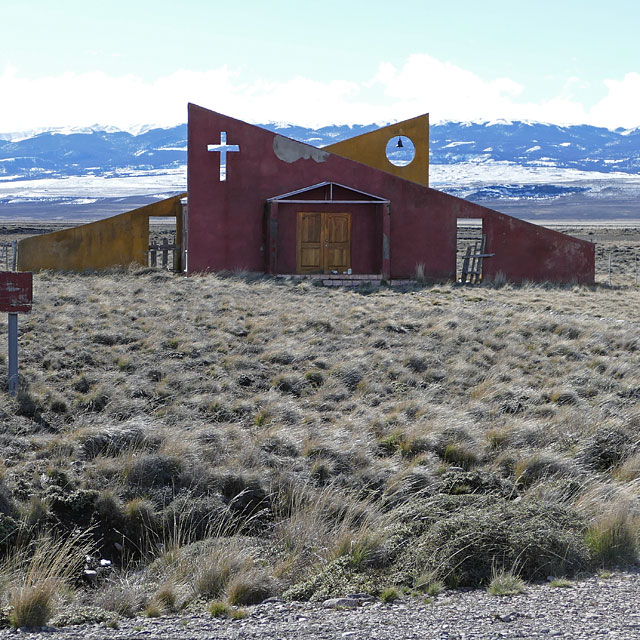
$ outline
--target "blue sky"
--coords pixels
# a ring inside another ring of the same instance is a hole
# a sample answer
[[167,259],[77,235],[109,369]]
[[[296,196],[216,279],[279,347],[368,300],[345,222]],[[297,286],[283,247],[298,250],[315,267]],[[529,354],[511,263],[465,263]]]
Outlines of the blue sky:
[[640,127],[640,49],[637,32],[640,21],[640,3],[624,0],[608,2],[563,0],[509,1],[498,0],[442,2],[406,0],[254,1],[185,0],[181,1],[0,0],[0,24],[4,25],[0,47],[0,132],[48,126],[81,126],[96,123],[126,127],[145,123],[174,124],[185,120],[187,100],[254,122],[287,121],[314,126],[339,122],[387,121],[430,112],[433,120],[529,119],[565,123],[581,122],[611,127]]

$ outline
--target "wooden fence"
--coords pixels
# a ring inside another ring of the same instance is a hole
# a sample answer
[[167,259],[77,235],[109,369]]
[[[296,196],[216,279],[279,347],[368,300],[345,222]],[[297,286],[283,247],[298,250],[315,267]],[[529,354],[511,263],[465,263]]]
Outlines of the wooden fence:
[[[149,248],[149,266],[155,267],[160,266],[164,269],[175,270],[178,263],[176,256],[178,248],[174,241],[171,244],[167,238],[163,238],[160,243],[154,242],[150,243]],[[158,257],[160,257],[160,265],[158,263]]]

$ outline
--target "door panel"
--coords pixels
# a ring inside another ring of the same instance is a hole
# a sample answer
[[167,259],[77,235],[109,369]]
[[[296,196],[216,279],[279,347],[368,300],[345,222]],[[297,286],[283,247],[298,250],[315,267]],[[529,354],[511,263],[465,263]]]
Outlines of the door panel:
[[351,214],[345,213],[316,213],[298,212],[297,229],[297,272],[302,273],[325,273],[333,271],[343,272],[351,268]]
[[340,214],[326,213],[325,216],[325,242],[324,246],[325,258],[325,271],[330,272],[335,270],[341,273],[349,269],[351,265],[350,238],[350,234],[351,218],[350,214]]
[[323,268],[322,255],[322,213],[306,213],[300,212],[298,216],[298,249],[297,253],[298,257],[297,271],[301,273],[322,272]]

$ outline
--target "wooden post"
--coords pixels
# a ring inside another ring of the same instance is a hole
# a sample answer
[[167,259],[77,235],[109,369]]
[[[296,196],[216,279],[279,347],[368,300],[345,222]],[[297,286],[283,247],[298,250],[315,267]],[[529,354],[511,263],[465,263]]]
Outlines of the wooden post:
[[469,270],[469,262],[472,248],[468,244],[466,251],[463,261],[461,275],[461,283],[466,284],[468,274]]
[[609,254],[608,265],[608,283],[610,287],[611,285],[611,278],[612,258],[612,252],[611,250]]
[[17,241],[13,240],[12,243],[13,254],[12,259],[12,271],[17,271],[17,257],[18,245]]
[[157,265],[157,252],[156,250],[157,246],[155,243],[151,245],[150,258],[151,265],[149,266],[156,267]]
[[176,228],[175,243],[176,247],[174,253],[173,269],[176,273],[182,271],[182,242],[183,206],[182,201],[177,201],[175,210],[176,216]]
[[391,234],[391,211],[390,202],[386,202],[382,204],[382,266],[381,273],[382,279],[389,282],[391,278],[390,246]]
[[16,396],[18,389],[18,317],[17,313],[8,313],[8,337],[9,375],[8,379],[9,393],[12,396]]
[[164,237],[162,241],[162,267],[166,269],[168,264],[168,241],[166,237]]
[[636,251],[634,255],[635,261],[635,285],[638,286],[638,256]]

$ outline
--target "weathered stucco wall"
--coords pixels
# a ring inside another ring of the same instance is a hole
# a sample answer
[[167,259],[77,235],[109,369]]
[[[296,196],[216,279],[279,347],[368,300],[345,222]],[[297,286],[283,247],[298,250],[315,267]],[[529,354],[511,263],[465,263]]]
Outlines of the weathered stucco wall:
[[[149,217],[175,217],[181,223],[181,208],[180,199],[186,195],[182,194],[113,217],[69,229],[24,239],[18,244],[18,269],[22,271],[36,271],[44,269],[71,271],[99,270],[132,263],[147,264],[149,240]],[[178,227],[176,236],[180,236]]]
[[[415,118],[394,124],[342,141],[327,146],[323,149],[363,164],[391,173],[396,176],[427,186],[429,182],[429,114],[424,114]],[[390,162],[385,154],[388,141],[399,136],[405,136],[411,139],[415,148],[415,157],[410,164],[403,166],[397,166]]]
[[[457,218],[482,218],[487,239],[486,251],[497,255],[485,261],[485,279],[494,279],[499,272],[512,281],[594,282],[594,248],[590,243],[530,224],[335,154],[293,141],[255,126],[194,105],[189,105],[188,146],[189,250],[189,272],[246,269],[253,271],[268,271],[267,237],[265,219],[266,200],[277,196],[324,182],[334,182],[390,201],[390,274],[392,278],[413,277],[417,264],[423,264],[426,277],[435,280],[448,280],[456,277]],[[292,221],[278,236],[278,259],[280,272],[293,272],[295,240]],[[366,224],[352,230],[352,246],[375,247],[379,231],[377,226]],[[208,145],[219,144],[222,131],[226,133],[227,145],[237,145],[238,150],[227,153],[226,180],[220,180],[221,153],[208,151]],[[363,254],[362,268],[374,265],[374,252],[368,258]],[[283,223],[288,214],[283,208]]]
[[[266,199],[326,181],[333,182],[391,200],[391,276],[396,277],[413,274],[417,261],[431,265],[434,277],[445,279],[455,274],[447,267],[451,260],[442,260],[441,251],[452,251],[455,256],[455,248],[442,247],[442,239],[447,237],[450,217],[445,211],[425,217],[429,190],[423,186],[332,153],[284,138],[266,130],[190,104],[188,138],[189,272],[232,269],[265,270],[267,256],[264,217]],[[239,151],[227,153],[226,180],[220,181],[220,153],[208,151],[208,145],[217,144],[222,132],[226,133],[227,144],[239,146]],[[366,238],[352,235],[352,243],[367,242]],[[289,248],[280,245],[278,255],[285,255]]]

